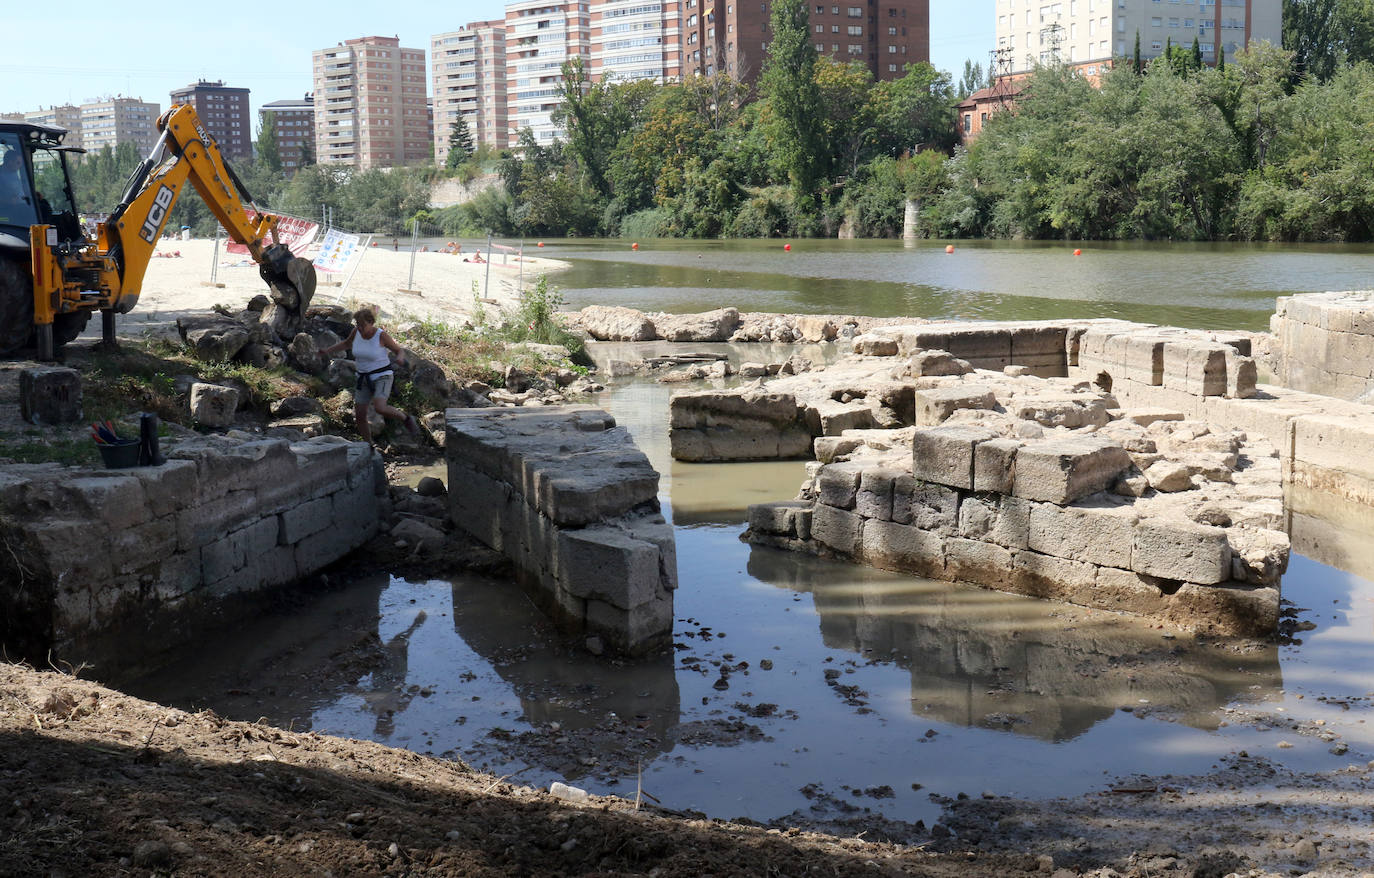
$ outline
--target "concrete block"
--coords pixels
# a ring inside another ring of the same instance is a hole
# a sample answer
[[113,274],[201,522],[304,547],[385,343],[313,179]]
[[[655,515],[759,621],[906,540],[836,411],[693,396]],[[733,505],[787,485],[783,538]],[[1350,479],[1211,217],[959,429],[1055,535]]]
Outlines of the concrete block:
[[864,519],[854,513],[824,505],[818,505],[812,509],[811,538],[822,545],[842,555],[852,558],[859,557]]
[[1137,572],[1168,579],[1204,584],[1213,584],[1229,579],[1231,567],[1231,552],[1225,530],[1184,520],[1154,520],[1147,518],[1140,521],[1135,529],[1131,558],[1131,569]]
[[1131,505],[1105,500],[1099,503],[1065,506],[1041,503],[1031,503],[1028,548],[1042,554],[1107,566],[1130,569],[1135,528],[1139,518]]
[[1013,439],[997,438],[975,444],[974,449],[973,472],[973,491],[988,491],[1005,494],[1011,493],[1014,483],[1016,454],[1023,443]]
[[1118,444],[1098,439],[1085,438],[1066,440],[1044,440],[1028,442],[1017,451],[1013,492],[1017,496],[1026,499],[1063,505],[1107,488],[1132,464],[1129,453]]
[[858,492],[855,499],[855,511],[864,518],[890,521],[892,517],[894,482],[903,473],[893,469],[869,467],[862,470]]
[[967,384],[914,390],[915,423],[919,426],[934,426],[942,423],[954,412],[961,409],[991,410],[997,407],[997,400],[991,389],[983,385]]
[[821,469],[817,482],[818,494],[820,503],[839,509],[854,509],[859,485],[862,473],[862,466],[852,463],[828,464]]
[[1012,552],[1000,546],[985,542],[953,537],[945,540],[945,574],[948,579],[972,583],[996,589],[1006,589],[1012,582],[1013,559]]
[[21,370],[19,377],[19,398],[21,418],[30,424],[53,424],[76,423],[82,420],[82,386],[80,374],[76,369],[65,367],[38,367]]
[[978,444],[998,437],[994,431],[986,428],[954,425],[917,429],[913,435],[913,475],[917,479],[971,491],[973,484],[974,447]]
[[328,496],[312,500],[285,510],[279,515],[280,523],[280,540],[282,544],[291,545],[332,525],[334,516],[334,505],[332,499]]
[[944,539],[934,533],[915,527],[878,520],[872,520],[864,523],[862,538],[862,557],[867,565],[933,578],[944,578]]
[[910,525],[936,534],[951,535],[956,532],[958,521],[959,495],[957,491],[934,483],[922,481],[904,474],[894,479],[892,520],[897,523]]
[[1028,546],[1031,522],[1031,509],[1036,505],[1015,497],[976,494],[965,498],[960,502],[958,524],[958,535],[962,538],[994,543],[1008,548],[1023,549]]
[[558,579],[562,590],[590,601],[602,601],[622,610],[628,610],[653,599],[659,588],[659,552],[657,546],[634,538],[616,527],[594,526],[575,530],[562,530],[558,537]]

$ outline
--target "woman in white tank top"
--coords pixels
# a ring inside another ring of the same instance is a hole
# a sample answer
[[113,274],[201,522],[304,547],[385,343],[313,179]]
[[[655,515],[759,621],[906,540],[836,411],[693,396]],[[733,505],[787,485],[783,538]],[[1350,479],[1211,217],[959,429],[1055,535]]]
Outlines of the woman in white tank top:
[[350,348],[357,368],[358,377],[354,395],[355,407],[355,425],[363,441],[371,442],[371,435],[367,417],[369,405],[385,418],[402,421],[406,429],[413,434],[418,434],[418,425],[412,416],[388,404],[394,376],[388,351],[395,353],[397,362],[403,364],[407,361],[405,352],[386,331],[376,325],[375,316],[370,308],[363,307],[354,313],[355,326],[346,339],[321,351],[326,357],[346,347]]

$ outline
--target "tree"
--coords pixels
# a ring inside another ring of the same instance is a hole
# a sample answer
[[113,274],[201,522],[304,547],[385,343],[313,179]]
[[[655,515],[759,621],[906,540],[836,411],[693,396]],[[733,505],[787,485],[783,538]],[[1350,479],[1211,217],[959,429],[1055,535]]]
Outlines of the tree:
[[460,113],[456,118],[450,132],[448,147],[448,153],[445,164],[446,169],[453,170],[464,164],[473,153],[473,143],[471,134],[465,119]]
[[1138,29],[1135,33],[1133,60],[1132,68],[1137,75],[1142,72],[1142,64],[1140,42],[1140,34]]
[[810,213],[814,208],[818,189],[825,175],[825,163],[819,126],[815,124],[820,115],[821,97],[815,81],[817,55],[810,33],[808,6],[805,0],[779,0],[774,3],[770,19],[771,40],[762,80],[762,89],[771,109],[773,148],[777,166],[790,182],[796,206],[802,213]]
[[1282,46],[1294,54],[1294,69],[1298,76],[1311,75],[1321,80],[1328,79],[1336,69],[1338,50],[1334,38],[1339,0],[1283,0]]
[[558,87],[563,100],[552,115],[552,122],[566,131],[567,151],[580,167],[588,183],[599,196],[607,197],[611,194],[608,180],[613,152],[622,138],[637,128],[645,109],[657,87],[647,80],[616,84],[609,76],[593,84],[581,56],[562,64],[562,80]]
[[260,122],[261,126],[256,145],[256,160],[271,172],[278,174],[282,173],[283,166],[276,136],[276,113],[272,111],[267,111],[262,114]]
[[970,58],[964,61],[963,71],[955,96],[961,101],[977,91],[990,84],[984,74],[981,64],[973,62]]

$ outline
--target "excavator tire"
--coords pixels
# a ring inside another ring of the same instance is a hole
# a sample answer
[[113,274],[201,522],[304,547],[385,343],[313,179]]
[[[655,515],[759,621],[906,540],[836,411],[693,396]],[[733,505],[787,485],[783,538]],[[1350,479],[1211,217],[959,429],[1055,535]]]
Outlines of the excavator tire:
[[7,356],[32,343],[34,333],[32,281],[28,268],[17,261],[9,258],[0,257],[0,356]]
[[55,346],[62,346],[74,341],[86,327],[91,317],[92,312],[87,309],[70,313],[56,315],[53,329]]

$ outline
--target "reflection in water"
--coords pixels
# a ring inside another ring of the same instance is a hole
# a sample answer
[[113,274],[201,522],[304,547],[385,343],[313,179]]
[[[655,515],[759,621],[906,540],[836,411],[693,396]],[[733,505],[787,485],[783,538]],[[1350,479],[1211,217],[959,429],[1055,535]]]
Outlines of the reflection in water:
[[794,554],[755,546],[749,556],[748,573],[761,581],[813,595],[825,645],[890,660],[910,672],[912,713],[958,725],[1000,728],[1053,741],[1073,739],[1123,707],[1149,702],[1151,711],[1163,711],[1197,728],[1216,728],[1216,709],[1239,697],[1278,690],[1282,682],[1277,648],[1268,644],[1242,655],[1180,639],[1167,641],[1145,623],[1108,613],[1064,607],[1030,598],[915,578],[892,578],[885,581],[837,581],[831,570]]

